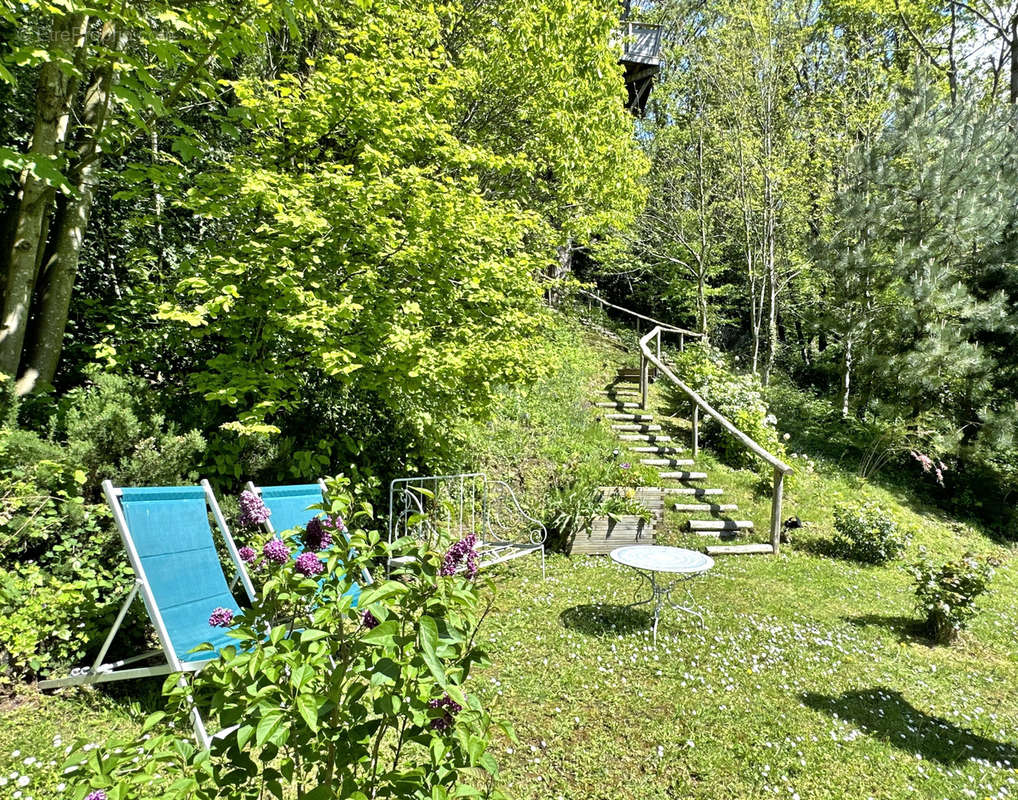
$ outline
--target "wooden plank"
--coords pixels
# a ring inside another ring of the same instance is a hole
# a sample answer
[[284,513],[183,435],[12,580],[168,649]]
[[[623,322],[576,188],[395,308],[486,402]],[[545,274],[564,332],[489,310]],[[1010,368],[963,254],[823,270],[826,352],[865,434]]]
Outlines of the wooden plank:
[[689,481],[694,480],[706,480],[707,474],[703,472],[679,471],[675,471],[673,472],[660,472],[659,476],[664,479],[669,479]]
[[666,487],[661,490],[666,494],[702,496],[715,496],[724,494],[724,490],[719,488],[685,487]]
[[773,548],[767,544],[744,544],[740,545],[713,545],[705,547],[705,553],[712,556],[716,555],[739,554],[773,554]]
[[589,531],[579,533],[570,545],[570,554],[607,554],[617,547],[638,544],[654,544],[654,525],[634,516],[623,516],[618,522],[608,517],[598,517],[593,520]]
[[695,463],[693,459],[687,458],[641,458],[640,463],[645,465],[656,466],[665,466],[672,467],[691,466]]
[[677,503],[673,505],[673,510],[677,512],[690,513],[704,512],[707,513],[720,513],[738,510],[737,504],[710,504],[704,503],[688,504]]
[[618,436],[621,441],[635,441],[658,442],[672,442],[672,437],[668,435],[620,432]]
[[688,528],[693,531],[723,531],[752,530],[754,527],[754,522],[747,520],[689,520],[687,523]]

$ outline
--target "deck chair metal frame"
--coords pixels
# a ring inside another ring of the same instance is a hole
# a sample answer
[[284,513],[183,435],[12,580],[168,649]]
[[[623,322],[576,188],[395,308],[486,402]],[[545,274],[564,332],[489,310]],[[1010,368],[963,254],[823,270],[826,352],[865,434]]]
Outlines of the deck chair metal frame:
[[[327,485],[324,479],[318,479],[315,484],[296,484],[293,488],[317,485],[321,493],[321,498],[322,502],[328,502],[328,492]],[[259,486],[250,480],[246,483],[245,488],[260,498],[265,502],[263,495],[263,487]],[[263,524],[265,531],[279,539],[281,531],[277,531],[271,521],[271,515]],[[364,585],[370,585],[374,582],[370,573],[366,568],[362,568],[361,575]],[[272,489],[279,488],[284,488],[285,485],[270,487],[264,487]],[[309,514],[314,515],[311,509],[307,508]]]
[[[135,575],[135,581],[121,605],[117,616],[96,658],[90,667],[80,667],[73,670],[70,676],[39,682],[39,688],[46,689],[84,685],[187,672],[196,672],[209,663],[210,659],[186,660],[178,657],[159,605],[146,576],[146,572],[127,521],[121,501],[124,492],[107,479],[102,482],[103,492],[110,507],[124,547]],[[140,595],[155,629],[160,647],[143,653],[113,662],[103,662],[133,602]],[[254,603],[255,591],[211,486],[204,478],[200,483],[207,507],[211,510],[249,601]],[[192,703],[191,715],[196,737],[206,749],[214,737],[209,735],[198,710]],[[123,667],[162,655],[163,663],[141,667],[125,668]],[[220,731],[216,737],[226,734]]]
[[[394,479],[390,484],[388,533],[390,543],[409,535],[437,543],[441,530],[457,539],[472,533],[477,537],[478,568],[483,569],[531,554],[540,554],[543,579],[545,575],[545,546],[547,531],[543,524],[523,511],[512,488],[506,482],[490,480],[486,473],[462,473],[457,474]],[[389,560],[389,571],[412,557],[396,557]]]

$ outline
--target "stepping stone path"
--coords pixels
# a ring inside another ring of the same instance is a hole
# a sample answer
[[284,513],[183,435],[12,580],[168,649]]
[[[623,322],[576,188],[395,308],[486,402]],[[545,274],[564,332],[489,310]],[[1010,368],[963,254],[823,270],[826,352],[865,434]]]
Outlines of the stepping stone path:
[[[689,531],[714,540],[731,540],[755,528],[752,520],[740,520],[732,516],[738,509],[737,504],[720,502],[724,489],[697,485],[708,480],[708,473],[696,471],[694,460],[688,457],[688,449],[677,444],[670,435],[666,434],[662,425],[654,423],[654,415],[640,409],[639,370],[624,368],[619,370],[611,385],[601,392],[595,407],[607,410],[602,414],[623,444],[641,464],[658,467],[662,482],[677,482],[684,485],[662,485],[659,489],[672,511],[691,515],[685,525]],[[710,555],[746,553],[772,553],[770,544],[745,544],[723,545],[707,545],[704,549]],[[683,427],[682,421],[675,421],[675,427]],[[676,502],[668,503],[671,496],[676,496]]]

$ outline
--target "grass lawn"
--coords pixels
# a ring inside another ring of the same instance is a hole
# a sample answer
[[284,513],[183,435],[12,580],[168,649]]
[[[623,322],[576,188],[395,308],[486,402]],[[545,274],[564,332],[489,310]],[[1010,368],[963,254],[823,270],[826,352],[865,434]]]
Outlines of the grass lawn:
[[772,796],[809,798],[1004,797],[1018,795],[1018,673],[1013,610],[1018,581],[1012,563],[1003,568],[970,633],[955,648],[933,647],[913,633],[909,579],[897,567],[867,568],[796,552],[778,557],[720,558],[712,574],[692,585],[693,595],[708,615],[705,629],[668,611],[653,649],[646,612],[622,609],[642,587],[636,574],[601,557],[551,558],[546,582],[533,564],[522,564],[500,575],[497,611],[486,628],[496,667],[485,678],[484,694],[495,709],[515,724],[520,743],[500,742],[503,778],[511,793],[522,798],[718,798]]

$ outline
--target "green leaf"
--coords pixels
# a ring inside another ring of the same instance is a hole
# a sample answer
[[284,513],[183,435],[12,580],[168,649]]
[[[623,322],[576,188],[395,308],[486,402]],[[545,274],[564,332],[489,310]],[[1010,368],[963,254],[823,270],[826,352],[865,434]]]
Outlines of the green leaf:
[[315,699],[310,695],[302,694],[297,696],[296,705],[298,712],[313,732],[317,732],[319,727],[318,720],[318,705]]
[[366,643],[378,646],[390,646],[394,645],[394,640],[399,631],[399,625],[397,620],[387,620],[374,628],[362,634],[361,640]]
[[438,685],[444,688],[448,685],[448,679],[443,666],[436,653],[439,639],[437,623],[432,617],[425,615],[420,618],[420,639],[422,656],[431,673]]

